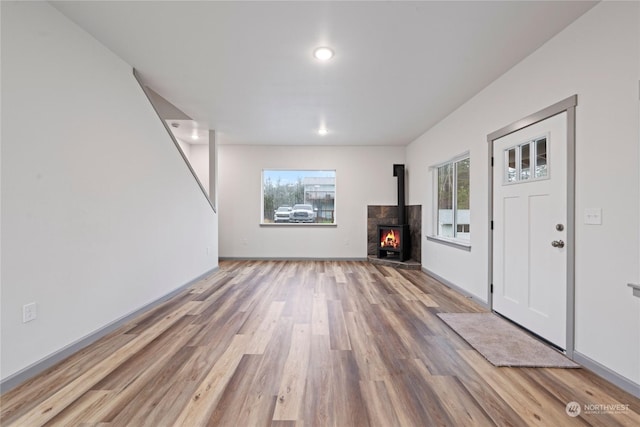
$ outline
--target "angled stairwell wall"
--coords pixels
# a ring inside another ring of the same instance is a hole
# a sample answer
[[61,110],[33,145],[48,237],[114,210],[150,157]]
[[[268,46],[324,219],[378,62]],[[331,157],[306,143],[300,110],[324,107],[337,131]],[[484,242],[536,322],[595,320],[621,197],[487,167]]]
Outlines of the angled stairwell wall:
[[[217,216],[199,188],[132,73],[132,68],[45,2],[1,2],[2,101],[1,218],[1,358],[0,375],[4,385],[56,355],[175,290],[218,265],[218,239]],[[37,319],[23,324],[22,305],[37,303]]]

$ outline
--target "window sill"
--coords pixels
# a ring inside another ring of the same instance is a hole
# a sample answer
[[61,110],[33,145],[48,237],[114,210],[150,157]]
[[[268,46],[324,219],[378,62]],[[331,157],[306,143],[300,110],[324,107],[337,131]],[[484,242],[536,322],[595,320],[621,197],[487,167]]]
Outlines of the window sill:
[[436,236],[431,236],[427,235],[426,237],[428,241],[431,241],[445,245],[471,252],[471,244],[467,242],[463,242],[459,240],[449,239],[444,238]]

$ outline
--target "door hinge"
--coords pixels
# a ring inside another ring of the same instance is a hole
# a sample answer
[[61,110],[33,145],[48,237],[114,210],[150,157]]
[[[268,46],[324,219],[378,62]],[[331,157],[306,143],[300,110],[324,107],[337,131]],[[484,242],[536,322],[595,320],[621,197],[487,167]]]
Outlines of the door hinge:
[[490,284],[490,293],[493,294],[493,284]]
[[491,167],[494,167],[494,157],[491,157]]
[[493,230],[494,228],[494,222],[492,219],[490,222],[490,229]]

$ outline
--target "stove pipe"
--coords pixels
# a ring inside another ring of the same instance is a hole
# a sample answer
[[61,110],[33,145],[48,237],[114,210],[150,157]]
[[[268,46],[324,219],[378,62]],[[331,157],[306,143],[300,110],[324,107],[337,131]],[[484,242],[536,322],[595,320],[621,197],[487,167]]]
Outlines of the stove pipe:
[[405,203],[405,169],[404,164],[393,164],[393,176],[397,177],[398,201],[398,224],[401,225],[406,224]]

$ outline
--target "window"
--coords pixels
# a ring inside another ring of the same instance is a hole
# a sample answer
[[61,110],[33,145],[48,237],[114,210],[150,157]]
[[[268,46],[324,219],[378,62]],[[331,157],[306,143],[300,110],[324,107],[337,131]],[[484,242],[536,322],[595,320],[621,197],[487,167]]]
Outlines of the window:
[[548,178],[547,138],[548,137],[544,136],[526,142],[513,147],[507,148],[504,152],[505,171],[504,184],[526,182]]
[[466,156],[441,165],[435,168],[437,187],[437,197],[436,216],[437,220],[436,229],[436,236],[442,238],[460,240],[464,242],[470,241],[470,206],[469,202],[470,192],[470,158]]
[[335,224],[336,217],[335,212],[336,180],[336,170],[263,170],[262,177],[262,211],[261,224],[282,224],[286,225],[301,224],[321,224],[328,225]]

